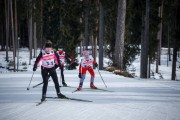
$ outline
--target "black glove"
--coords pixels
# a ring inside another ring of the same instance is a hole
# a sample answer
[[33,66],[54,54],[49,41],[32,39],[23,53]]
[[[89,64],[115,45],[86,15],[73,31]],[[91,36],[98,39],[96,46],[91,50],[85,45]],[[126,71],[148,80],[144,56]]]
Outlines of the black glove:
[[37,68],[35,67],[33,67],[33,71],[36,71]]
[[60,71],[62,68],[61,64],[59,67]]
[[57,67],[59,66],[55,64],[55,69],[59,68]]
[[80,72],[78,76],[79,76],[80,79],[81,77],[81,73]]
[[93,64],[96,66],[94,67],[98,67],[98,64],[97,63]]

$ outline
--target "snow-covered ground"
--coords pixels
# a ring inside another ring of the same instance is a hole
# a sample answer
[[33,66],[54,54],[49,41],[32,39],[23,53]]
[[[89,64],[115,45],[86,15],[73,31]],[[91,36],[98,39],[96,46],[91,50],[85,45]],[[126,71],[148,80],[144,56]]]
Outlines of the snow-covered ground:
[[[136,60],[133,64],[136,70],[135,72],[137,76],[136,78],[127,78],[105,71],[100,71],[101,74],[108,88],[105,88],[98,71],[96,69],[95,72],[96,76],[95,80],[95,84],[97,87],[113,91],[113,92],[98,91],[85,89],[79,92],[73,93],[71,92],[75,90],[79,83],[78,70],[64,70],[65,78],[67,84],[75,88],[61,88],[61,92],[67,96],[74,98],[78,98],[87,100],[91,100],[94,102],[82,102],[65,100],[51,99],[47,99],[47,101],[39,106],[35,105],[40,101],[41,97],[42,85],[35,88],[31,87],[35,85],[43,81],[42,80],[39,67],[35,73],[32,80],[29,92],[27,89],[29,83],[32,75],[32,65],[26,65],[27,69],[27,72],[11,72],[7,71],[3,68],[0,68],[0,120],[180,120],[180,81],[171,81],[171,61],[168,67],[166,65],[166,61],[164,61],[168,58],[164,55],[162,55],[162,64],[159,69],[164,79],[159,79],[159,74],[155,74],[155,79],[139,79],[139,59],[138,55]],[[50,81],[48,87],[47,96],[56,96],[54,85],[52,81]],[[28,62],[28,52],[23,50],[19,53],[22,58],[22,62]],[[90,75],[88,73],[83,88],[89,88]],[[5,52],[0,52],[1,65],[8,64],[2,61],[5,56]],[[180,79],[180,69],[177,67],[177,79]],[[155,72],[155,66],[151,65],[151,69]],[[60,71],[56,70],[60,79]]]
[[[40,106],[36,106],[36,103],[40,101],[41,97],[41,90],[42,86],[34,88],[31,87],[41,82],[43,82],[39,71],[35,72],[32,82],[30,90],[28,91],[26,90],[28,86],[30,79],[32,75],[32,72],[6,73],[0,75],[0,120],[179,120],[180,116],[180,82],[167,80],[139,79],[126,78],[121,76],[115,75],[109,72],[105,71],[100,71],[108,87],[107,89],[115,92],[108,92],[88,90],[83,90],[79,92],[73,93],[72,92],[76,88],[61,88],[62,93],[69,97],[78,98],[94,101],[90,103],[83,102],[79,102],[75,101],[47,99],[47,101]],[[77,87],[79,81],[77,75],[79,71],[73,70],[65,70],[65,77],[68,85],[72,86]],[[97,87],[106,89],[97,70],[95,70],[96,75],[95,84]],[[47,96],[56,96],[54,85],[50,80],[47,92]],[[84,88],[89,88],[89,81],[90,77],[88,74],[84,84]],[[59,70],[56,71],[59,73]]]

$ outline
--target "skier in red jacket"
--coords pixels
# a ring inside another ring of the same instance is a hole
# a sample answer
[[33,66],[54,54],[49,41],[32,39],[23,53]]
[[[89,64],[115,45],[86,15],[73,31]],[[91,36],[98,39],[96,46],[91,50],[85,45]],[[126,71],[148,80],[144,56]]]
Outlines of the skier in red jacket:
[[77,90],[81,90],[83,85],[84,80],[86,75],[86,71],[88,71],[90,73],[91,77],[90,82],[90,86],[92,89],[96,89],[97,88],[94,84],[95,73],[94,72],[92,65],[93,64],[94,64],[96,68],[98,65],[92,56],[89,55],[88,51],[84,50],[86,51],[83,51],[83,57],[80,62],[79,67],[79,76],[80,80],[79,87],[78,86]]

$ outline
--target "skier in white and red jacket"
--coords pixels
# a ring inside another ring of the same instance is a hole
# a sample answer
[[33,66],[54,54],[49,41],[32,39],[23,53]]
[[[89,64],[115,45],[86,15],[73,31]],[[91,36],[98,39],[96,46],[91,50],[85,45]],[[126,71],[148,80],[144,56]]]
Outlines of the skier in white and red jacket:
[[83,85],[84,80],[86,75],[86,71],[88,71],[90,73],[91,77],[90,82],[90,86],[92,89],[96,89],[97,88],[94,84],[95,73],[94,72],[92,64],[94,64],[96,68],[98,65],[96,61],[95,61],[93,57],[89,55],[89,52],[85,50],[84,52],[83,50],[83,57],[80,62],[79,67],[79,76],[80,80],[79,87],[78,86],[77,90],[81,90]]
[[58,80],[58,79],[56,71],[55,64],[58,63],[59,68],[61,65],[60,63],[58,54],[52,49],[52,43],[53,42],[49,41],[45,43],[45,49],[42,50],[36,59],[33,69],[33,71],[36,71],[37,67],[37,66],[41,60],[42,62],[41,69],[41,73],[43,80],[42,97],[41,101],[44,101],[46,97],[47,88],[48,84],[48,80],[49,76],[51,76],[55,85],[56,92],[58,97],[60,98],[64,98],[67,97],[63,95],[60,91]]

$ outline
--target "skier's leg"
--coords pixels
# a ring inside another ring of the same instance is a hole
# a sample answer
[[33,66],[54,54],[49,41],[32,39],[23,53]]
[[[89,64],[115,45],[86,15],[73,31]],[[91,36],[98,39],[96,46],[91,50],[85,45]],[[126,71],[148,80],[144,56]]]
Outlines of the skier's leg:
[[94,83],[95,74],[93,68],[89,67],[88,69],[88,73],[89,72],[91,76],[90,83]]
[[89,67],[88,70],[91,75],[90,83],[90,87],[94,89],[98,88],[94,85],[94,81],[95,75],[94,71],[92,67]]
[[49,79],[48,74],[48,70],[43,68],[42,66],[41,69],[41,73],[43,80],[42,94],[42,97],[41,101],[45,100],[47,90],[48,82],[48,77]]
[[60,90],[58,80],[57,74],[55,69],[53,67],[50,72],[50,74],[52,78],[55,85],[56,92],[58,97],[61,98],[66,98],[66,96],[61,93]]
[[63,86],[67,86],[67,85],[64,79],[64,65],[62,65],[61,68],[61,72],[62,82]]
[[83,83],[85,79],[87,69],[83,68],[82,67],[82,71],[80,80],[79,87],[76,89],[81,90],[82,89]]
[[55,68],[51,68],[50,71],[50,76],[52,77],[55,87],[57,94],[61,92],[60,91],[58,80],[57,74]]

